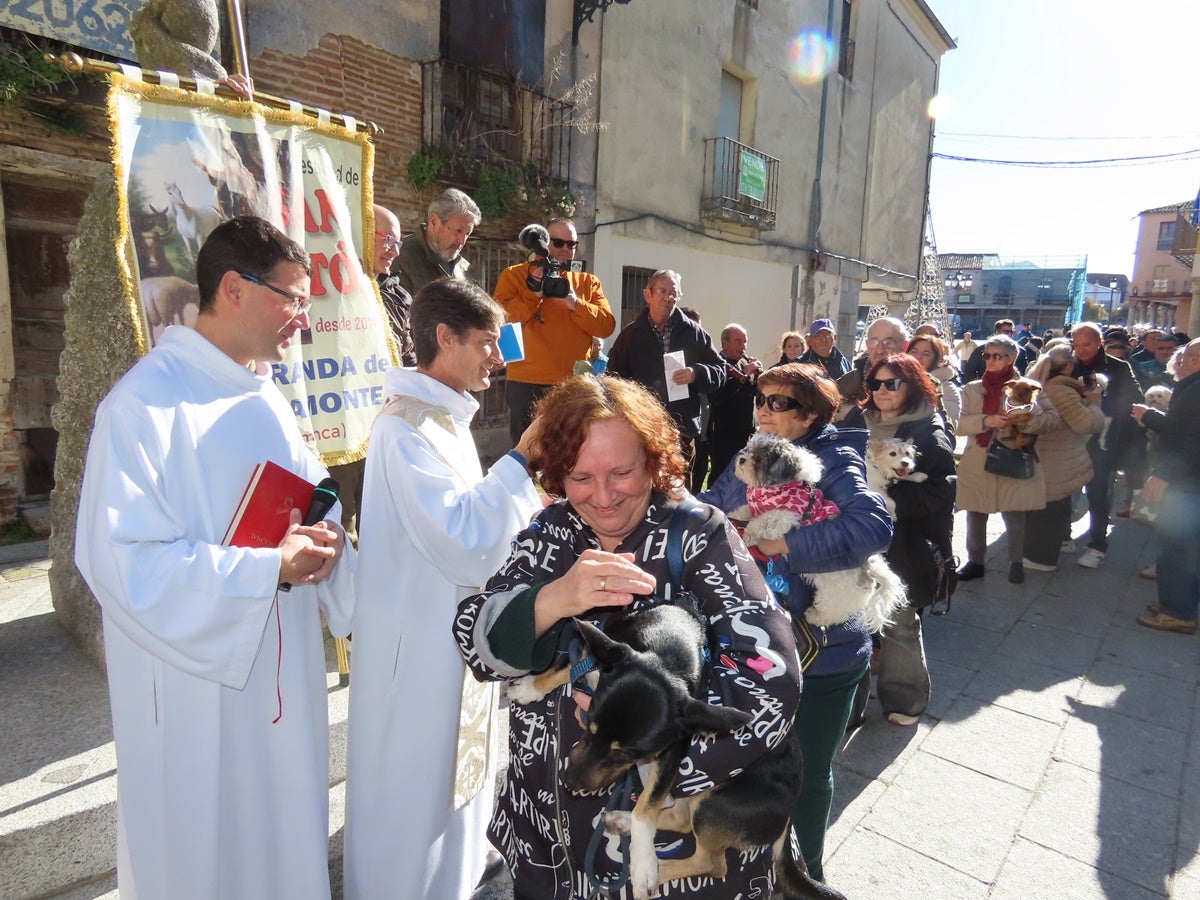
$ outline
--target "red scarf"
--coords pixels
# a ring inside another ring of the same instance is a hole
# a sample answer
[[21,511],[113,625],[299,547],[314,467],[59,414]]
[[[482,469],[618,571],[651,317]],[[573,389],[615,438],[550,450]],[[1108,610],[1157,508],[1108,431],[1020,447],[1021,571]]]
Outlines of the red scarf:
[[831,501],[825,500],[821,491],[802,482],[795,481],[782,484],[747,488],[747,501],[752,518],[772,510],[783,509],[795,512],[801,516],[801,524],[805,525],[825,520],[840,513],[839,508]]
[[[1000,413],[1003,396],[1003,386],[1016,375],[1014,367],[1010,365],[1000,372],[985,371],[981,379],[985,389],[982,413],[984,417]],[[985,429],[976,434],[975,439],[978,446],[985,448],[990,444],[992,436],[991,429]]]

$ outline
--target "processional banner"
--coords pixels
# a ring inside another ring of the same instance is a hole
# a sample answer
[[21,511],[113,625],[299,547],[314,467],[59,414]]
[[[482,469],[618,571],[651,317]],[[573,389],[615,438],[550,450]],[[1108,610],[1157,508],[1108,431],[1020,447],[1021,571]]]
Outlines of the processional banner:
[[307,248],[312,261],[310,328],[273,369],[274,379],[294,410],[303,437],[326,465],[340,465],[364,456],[371,426],[383,402],[384,369],[399,362],[376,283],[363,261],[373,250],[372,184],[373,144],[354,129],[302,113],[297,103],[291,110],[274,110],[251,102],[224,99],[202,89],[196,92],[146,83],[128,74],[114,74],[109,99],[114,164],[120,201],[120,256],[129,315],[143,353],[148,351],[169,324],[194,324],[199,300],[195,270],[196,254],[209,233],[221,222],[237,215],[260,215]]

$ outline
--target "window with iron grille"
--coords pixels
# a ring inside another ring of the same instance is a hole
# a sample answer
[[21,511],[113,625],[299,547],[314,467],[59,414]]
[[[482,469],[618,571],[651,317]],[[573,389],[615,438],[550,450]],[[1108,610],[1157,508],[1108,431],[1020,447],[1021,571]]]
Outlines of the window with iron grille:
[[644,290],[649,286],[649,281],[655,270],[640,267],[624,266],[622,270],[620,328],[624,327],[638,317],[645,303]]

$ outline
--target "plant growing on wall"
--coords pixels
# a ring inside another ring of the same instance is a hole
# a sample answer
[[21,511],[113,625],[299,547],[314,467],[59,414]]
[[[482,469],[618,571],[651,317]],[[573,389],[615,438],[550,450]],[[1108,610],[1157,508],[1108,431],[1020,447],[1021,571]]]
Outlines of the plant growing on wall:
[[72,109],[70,103],[64,99],[65,95],[77,95],[80,83],[102,84],[103,79],[96,75],[70,75],[57,64],[45,62],[44,56],[48,52],[57,54],[70,47],[56,42],[36,42],[29,36],[5,30],[0,36],[0,104],[7,108],[18,108],[40,119],[48,128],[65,133],[81,135],[88,132],[87,122]]

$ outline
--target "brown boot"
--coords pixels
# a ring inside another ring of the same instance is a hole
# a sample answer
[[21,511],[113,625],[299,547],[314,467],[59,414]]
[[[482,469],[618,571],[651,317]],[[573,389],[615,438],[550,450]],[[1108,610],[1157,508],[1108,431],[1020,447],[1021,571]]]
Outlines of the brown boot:
[[1187,634],[1195,634],[1197,630],[1197,620],[1188,620],[1177,618],[1163,612],[1161,608],[1156,612],[1148,612],[1136,618],[1137,623],[1145,627],[1166,631],[1172,631]]

